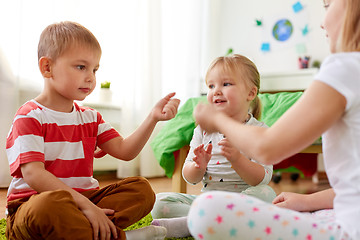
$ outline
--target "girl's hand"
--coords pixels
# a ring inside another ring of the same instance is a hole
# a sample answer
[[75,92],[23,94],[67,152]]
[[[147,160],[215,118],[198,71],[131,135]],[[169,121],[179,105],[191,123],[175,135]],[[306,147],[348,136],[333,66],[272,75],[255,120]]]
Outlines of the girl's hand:
[[199,145],[198,147],[194,149],[194,152],[195,156],[192,160],[196,163],[195,166],[201,169],[206,169],[207,165],[211,158],[212,146],[212,145],[213,144],[209,143],[205,151],[204,146],[204,144]]
[[290,192],[283,192],[277,196],[273,201],[272,203],[279,207],[291,209],[297,211],[308,211],[309,207],[308,206],[308,200],[307,202],[308,195],[301,194]]
[[171,97],[175,96],[175,93],[170,93],[158,102],[154,107],[152,111],[152,115],[155,120],[158,121],[165,121],[174,118],[177,113],[178,108],[180,101],[179,99],[173,98]]
[[196,122],[200,125],[202,129],[209,133],[215,132],[219,131],[218,130],[215,125],[215,115],[220,114],[218,110],[217,112],[211,105],[207,104],[199,103],[196,107],[194,111],[194,115]]
[[241,154],[235,147],[233,147],[231,143],[225,138],[221,140],[218,145],[222,146],[221,149],[222,152],[221,153],[228,161],[232,163],[240,158]]

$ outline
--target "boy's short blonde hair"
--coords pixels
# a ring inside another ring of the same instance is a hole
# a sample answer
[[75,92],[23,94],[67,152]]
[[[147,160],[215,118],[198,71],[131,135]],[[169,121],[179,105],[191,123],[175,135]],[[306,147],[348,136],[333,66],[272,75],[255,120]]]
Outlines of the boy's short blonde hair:
[[49,57],[54,61],[67,49],[74,43],[79,44],[86,44],[91,48],[97,51],[101,54],[101,48],[99,43],[96,38],[88,29],[81,25],[77,23],[68,21],[63,22],[55,23],[48,26],[44,29],[40,37],[38,48],[38,60],[42,57]]
[[350,52],[353,51],[360,51],[360,4],[359,0],[346,0],[345,2],[346,6],[345,15],[344,19],[342,32],[341,41],[340,45],[341,47],[340,51]]

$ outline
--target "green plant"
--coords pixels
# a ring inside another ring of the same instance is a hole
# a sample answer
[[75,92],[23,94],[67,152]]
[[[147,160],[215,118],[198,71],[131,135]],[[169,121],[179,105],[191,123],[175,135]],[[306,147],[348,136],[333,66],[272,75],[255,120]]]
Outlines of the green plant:
[[317,60],[314,60],[312,64],[312,67],[315,68],[320,68],[321,64],[321,62]]
[[108,88],[109,90],[111,83],[112,82],[106,81],[105,81],[101,83],[101,88]]

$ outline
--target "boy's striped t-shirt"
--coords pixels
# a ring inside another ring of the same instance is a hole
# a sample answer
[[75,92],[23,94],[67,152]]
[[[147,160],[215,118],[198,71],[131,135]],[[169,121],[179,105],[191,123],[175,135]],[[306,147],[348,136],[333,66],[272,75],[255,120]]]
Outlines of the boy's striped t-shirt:
[[8,201],[16,199],[30,196],[36,193],[24,180],[21,171],[21,165],[30,162],[43,162],[46,170],[52,173],[59,179],[72,188],[80,192],[99,188],[98,181],[93,178],[93,162],[94,152],[97,146],[113,138],[120,136],[118,132],[103,120],[101,114],[95,110],[87,107],[81,107],[74,103],[73,111],[69,113],[57,112],[40,105],[34,99],[22,105],[16,114],[7,138],[6,146],[6,150],[10,167],[10,172],[13,178],[8,190]]

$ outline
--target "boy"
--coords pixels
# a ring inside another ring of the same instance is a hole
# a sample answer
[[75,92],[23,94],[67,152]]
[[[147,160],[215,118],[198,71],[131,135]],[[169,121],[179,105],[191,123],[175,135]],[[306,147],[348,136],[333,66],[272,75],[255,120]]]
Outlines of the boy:
[[162,228],[148,227],[124,233],[123,229],[139,220],[150,212],[155,200],[154,192],[147,180],[141,177],[128,178],[100,189],[97,181],[93,177],[93,158],[96,147],[113,156],[127,161],[133,159],[141,150],[150,136],[157,122],[172,119],[176,114],[180,100],[171,98],[176,94],[171,93],[157,103],[140,127],[131,135],[125,139],[108,124],[104,122],[100,114],[92,109],[78,106],[73,100],[82,100],[94,90],[96,83],[95,74],[99,67],[101,52],[99,43],[91,32],[79,24],[72,22],[63,22],[49,25],[40,36],[38,51],[39,67],[45,82],[43,92],[34,99],[24,104],[18,111],[15,117],[7,139],[6,149],[13,179],[8,190],[8,210],[6,234],[9,239],[163,239],[167,231]]

